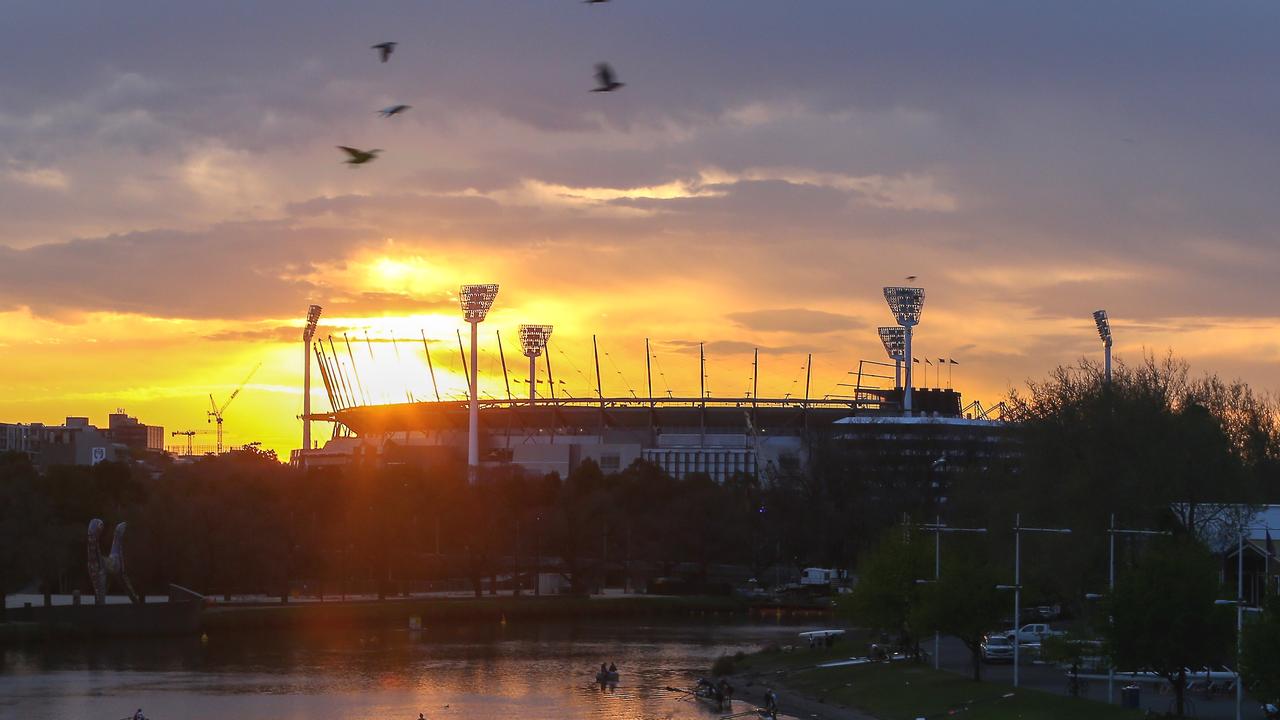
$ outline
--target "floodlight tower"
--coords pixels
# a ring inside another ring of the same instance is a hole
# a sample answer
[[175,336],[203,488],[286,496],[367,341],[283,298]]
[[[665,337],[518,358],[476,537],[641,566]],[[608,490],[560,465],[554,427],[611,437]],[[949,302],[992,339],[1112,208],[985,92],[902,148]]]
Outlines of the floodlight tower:
[[895,388],[902,388],[901,374],[904,357],[905,334],[904,328],[895,326],[878,327],[879,335],[888,357],[895,362]]
[[1112,335],[1107,312],[1104,310],[1098,310],[1093,313],[1093,317],[1100,337],[1104,344],[1104,377],[1106,384],[1110,385],[1112,376],[1111,364]]
[[533,407],[535,400],[536,378],[536,360],[547,346],[548,341],[553,329],[552,325],[536,325],[524,324],[519,327],[519,334],[524,356],[529,358],[529,406]]
[[302,414],[303,420],[302,439],[303,463],[305,467],[305,453],[311,449],[311,423],[309,419],[310,414],[311,364],[310,348],[322,310],[321,306],[313,304],[309,306],[307,317],[302,336],[304,351],[304,366],[303,409]]
[[474,284],[462,286],[460,292],[460,306],[464,313],[464,319],[470,324],[471,336],[470,354],[469,393],[468,479],[473,484],[477,481],[479,461],[478,412],[478,394],[477,389],[478,367],[478,323],[483,322],[497,295],[500,287],[496,284]]
[[919,322],[925,295],[924,289],[917,287],[884,287],[883,291],[886,301],[903,331],[903,361],[905,368],[903,410],[909,415],[912,409],[912,363],[911,344],[913,329]]

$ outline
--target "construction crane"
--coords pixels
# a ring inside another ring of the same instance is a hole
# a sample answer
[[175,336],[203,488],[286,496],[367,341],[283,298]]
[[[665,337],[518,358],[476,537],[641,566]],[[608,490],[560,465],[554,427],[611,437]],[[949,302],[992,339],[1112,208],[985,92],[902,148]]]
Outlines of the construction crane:
[[186,436],[186,456],[193,456],[193,437],[202,431],[188,430],[185,431],[171,431],[171,437],[182,436]]
[[223,451],[223,413],[261,366],[260,361],[220,407],[216,402],[212,394],[209,395],[212,410],[207,413],[207,422],[216,422],[216,451],[220,456]]

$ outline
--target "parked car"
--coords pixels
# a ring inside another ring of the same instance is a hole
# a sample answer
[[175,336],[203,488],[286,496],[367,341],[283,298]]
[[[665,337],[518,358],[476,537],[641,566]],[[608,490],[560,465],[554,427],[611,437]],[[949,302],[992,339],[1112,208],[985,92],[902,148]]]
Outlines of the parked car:
[[1045,623],[1029,623],[1018,629],[1009,629],[1003,633],[1011,642],[1016,635],[1019,644],[1039,644],[1047,637],[1064,635],[1062,631],[1055,630]]
[[1009,637],[1003,634],[994,633],[986,635],[980,645],[981,658],[985,663],[1004,662],[1012,662],[1014,647]]

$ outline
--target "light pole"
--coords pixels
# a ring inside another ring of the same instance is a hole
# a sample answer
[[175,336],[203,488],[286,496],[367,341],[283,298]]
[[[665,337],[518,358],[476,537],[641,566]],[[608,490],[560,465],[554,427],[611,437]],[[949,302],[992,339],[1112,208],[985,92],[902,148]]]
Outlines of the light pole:
[[519,328],[519,335],[523,353],[529,360],[529,406],[533,407],[535,400],[536,376],[536,358],[540,356],[546,347],[553,329],[552,325],[538,325],[522,324]]
[[1107,313],[1105,310],[1098,310],[1093,313],[1093,317],[1100,337],[1104,344],[1104,377],[1106,384],[1110,385],[1112,376],[1111,367],[1111,360],[1112,338],[1111,330]]
[[904,338],[903,361],[905,368],[905,379],[903,399],[903,410],[909,416],[912,410],[912,362],[911,347],[913,328],[919,322],[925,295],[924,289],[916,287],[883,287],[883,293],[886,301],[902,329]]
[[[932,582],[938,582],[940,578],[940,534],[945,533],[973,533],[984,534],[988,532],[988,528],[965,528],[951,527],[941,524],[940,516],[935,518],[935,523],[930,524],[926,523],[918,526],[922,529],[929,530],[935,534],[935,573]],[[940,632],[935,631],[934,644],[934,669],[940,669],[939,651],[940,647]],[[924,581],[917,580],[917,584]]]
[[895,362],[895,388],[902,388],[901,374],[904,357],[905,335],[905,328],[896,326],[878,327],[879,335],[888,357]]
[[[1114,597],[1115,585],[1115,541],[1116,535],[1172,535],[1167,531],[1161,531],[1130,529],[1121,529],[1116,527],[1115,515],[1113,512],[1110,516],[1110,524],[1108,529],[1109,543],[1109,574],[1108,591],[1110,595]],[[1114,665],[1108,668],[1108,703],[1114,703]],[[1105,323],[1105,312],[1102,311]],[[1114,622],[1110,617],[1108,622]],[[1087,599],[1093,599],[1088,596]]]
[[1070,534],[1072,530],[1063,528],[1037,528],[1021,526],[1020,513],[1015,515],[1015,525],[1013,529],[1015,534],[1015,583],[1011,586],[998,586],[998,589],[1012,589],[1014,593],[1014,599],[1013,682],[1015,688],[1019,687],[1020,623],[1020,599],[1022,587],[1020,573],[1020,558],[1021,534],[1025,532],[1031,532],[1057,534]]
[[1243,593],[1243,549],[1245,532],[1250,528],[1242,527],[1238,530],[1237,571],[1237,596],[1235,600],[1216,600],[1214,605],[1232,605],[1236,607],[1237,622],[1236,626],[1237,632],[1236,655],[1233,671],[1236,694],[1235,707],[1235,720],[1241,720],[1242,716],[1243,689],[1240,673],[1240,661],[1242,650],[1243,613],[1247,611],[1252,612],[1261,612],[1261,608],[1250,607],[1246,608]]
[[311,448],[310,394],[311,361],[310,348],[322,310],[321,306],[313,304],[309,306],[307,317],[302,336],[304,353],[303,421],[301,464],[305,469],[306,463],[306,454]]
[[478,371],[478,323],[483,322],[497,295],[499,287],[497,284],[474,284],[461,286],[460,304],[471,331],[469,389],[468,481],[474,485],[478,479],[479,456],[478,399],[477,387]]

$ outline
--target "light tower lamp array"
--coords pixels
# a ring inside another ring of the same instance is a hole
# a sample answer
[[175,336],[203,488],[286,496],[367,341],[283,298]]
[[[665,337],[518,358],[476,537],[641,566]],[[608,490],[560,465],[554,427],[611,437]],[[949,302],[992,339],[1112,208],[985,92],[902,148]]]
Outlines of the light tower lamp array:
[[477,387],[478,365],[478,324],[484,321],[498,293],[499,288],[498,284],[474,284],[461,286],[459,298],[465,321],[469,323],[471,332],[469,386],[468,480],[473,484],[477,481],[479,461],[479,440],[478,429],[479,413]]
[[1101,310],[1094,311],[1093,316],[1100,338],[1104,344],[1104,376],[1105,382],[1109,385],[1112,377],[1111,364],[1112,334],[1108,316],[1106,310]]
[[912,408],[912,356],[911,352],[912,330],[919,322],[925,295],[924,289],[916,287],[884,287],[883,291],[885,299],[903,331],[903,354],[905,369],[905,377],[903,399],[903,411],[910,415]]
[[532,408],[535,401],[536,379],[536,358],[540,356],[546,347],[553,329],[553,325],[540,325],[522,324],[519,328],[519,334],[523,353],[529,360],[529,403]]
[[311,449],[311,423],[309,419],[310,415],[310,400],[311,342],[314,337],[322,310],[321,306],[313,304],[309,306],[302,336],[304,353],[304,379],[302,416],[303,420],[302,439],[302,448],[304,453]]
[[905,333],[904,328],[896,326],[878,327],[879,335],[888,357],[895,362],[895,388],[902,388],[901,370],[904,359]]

